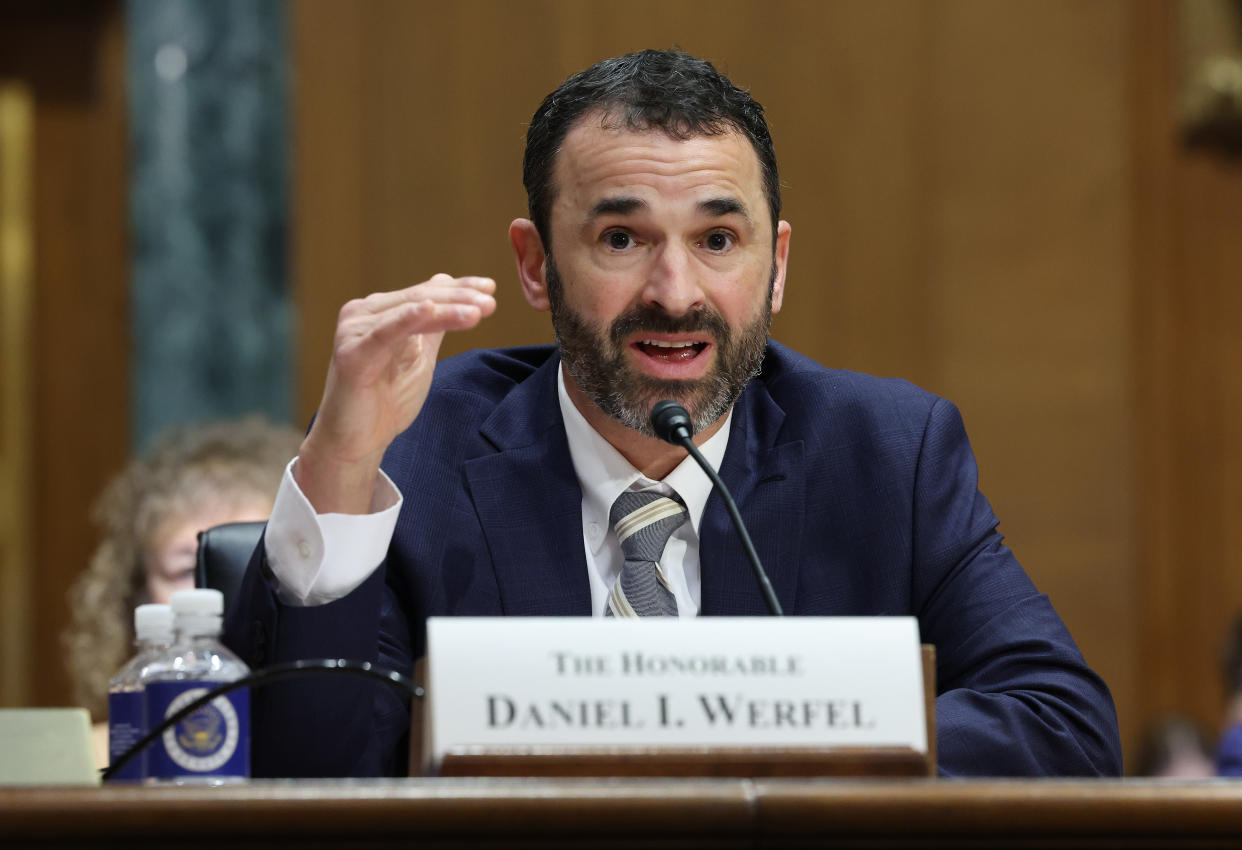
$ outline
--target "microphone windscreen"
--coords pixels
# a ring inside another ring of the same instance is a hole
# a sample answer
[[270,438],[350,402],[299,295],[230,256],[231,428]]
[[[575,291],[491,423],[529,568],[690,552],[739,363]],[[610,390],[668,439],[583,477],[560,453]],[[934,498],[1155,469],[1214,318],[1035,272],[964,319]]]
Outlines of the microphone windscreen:
[[650,415],[650,422],[654,432],[660,439],[675,445],[680,445],[680,441],[693,435],[693,426],[692,421],[684,407],[674,401],[668,400],[662,400],[655,404]]

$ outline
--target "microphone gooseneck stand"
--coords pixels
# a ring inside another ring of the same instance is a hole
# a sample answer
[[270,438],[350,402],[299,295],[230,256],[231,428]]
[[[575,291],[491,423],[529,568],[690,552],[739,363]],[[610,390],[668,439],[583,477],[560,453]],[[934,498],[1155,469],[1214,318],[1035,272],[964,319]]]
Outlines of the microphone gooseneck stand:
[[775,594],[735,503],[729,491],[717,473],[702,455],[693,441],[693,423],[685,408],[672,400],[662,400],[655,404],[650,415],[650,421],[656,436],[667,442],[685,448],[707,475],[722,498],[739,536],[770,614],[774,616],[783,616],[783,610]]

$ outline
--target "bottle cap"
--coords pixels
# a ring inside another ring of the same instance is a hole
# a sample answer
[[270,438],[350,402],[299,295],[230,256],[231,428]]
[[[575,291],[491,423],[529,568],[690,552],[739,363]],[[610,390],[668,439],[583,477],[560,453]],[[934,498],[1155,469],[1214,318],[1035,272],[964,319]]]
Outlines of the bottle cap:
[[223,595],[219,590],[211,589],[192,589],[173,592],[171,598],[171,608],[174,615],[178,617],[222,617],[224,605]]
[[136,607],[134,614],[134,622],[135,634],[138,640],[145,641],[170,642],[173,636],[173,624],[174,616],[171,606],[167,604],[143,604]]

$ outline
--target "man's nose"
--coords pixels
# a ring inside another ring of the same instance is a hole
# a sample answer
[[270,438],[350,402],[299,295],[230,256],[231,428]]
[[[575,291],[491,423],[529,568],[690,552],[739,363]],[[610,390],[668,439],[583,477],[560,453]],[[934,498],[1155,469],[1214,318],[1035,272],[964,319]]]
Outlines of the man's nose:
[[703,304],[704,294],[700,284],[699,269],[687,249],[683,246],[667,242],[654,257],[643,293],[644,302],[653,306],[658,305],[670,316],[682,316]]

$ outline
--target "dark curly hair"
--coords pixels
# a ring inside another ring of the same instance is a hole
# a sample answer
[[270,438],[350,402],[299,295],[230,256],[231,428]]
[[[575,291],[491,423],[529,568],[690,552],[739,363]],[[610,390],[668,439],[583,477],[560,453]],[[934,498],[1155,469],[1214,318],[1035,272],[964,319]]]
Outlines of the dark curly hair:
[[522,180],[528,195],[529,212],[547,251],[551,252],[549,218],[555,190],[552,177],[556,154],[573,124],[587,113],[598,112],[605,126],[643,131],[657,129],[678,140],[737,131],[750,140],[759,160],[774,234],[778,223],[781,206],[780,184],[773,144],[761,105],[716,70],[710,62],[676,51],[645,50],[600,62],[568,78],[553,92],[547,96],[534,115],[528,129]]

